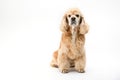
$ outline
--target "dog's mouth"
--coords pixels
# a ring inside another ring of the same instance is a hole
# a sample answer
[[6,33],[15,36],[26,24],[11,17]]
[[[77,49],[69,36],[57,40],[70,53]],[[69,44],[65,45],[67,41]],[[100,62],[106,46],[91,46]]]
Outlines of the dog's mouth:
[[76,21],[71,21],[71,25],[76,25]]
[[75,21],[71,21],[71,26],[76,26],[77,24],[77,22]]

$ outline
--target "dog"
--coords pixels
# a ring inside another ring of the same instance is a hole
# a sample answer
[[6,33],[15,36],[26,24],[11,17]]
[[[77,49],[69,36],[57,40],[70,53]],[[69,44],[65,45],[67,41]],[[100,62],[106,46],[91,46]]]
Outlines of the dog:
[[64,15],[61,23],[60,29],[62,32],[61,40],[60,44],[59,49],[54,52],[53,54],[53,58],[51,62],[51,66],[54,67],[58,67],[60,71],[60,72],[64,73],[68,73],[70,69],[70,68],[74,68],[77,71],[81,73],[84,73],[85,71],[86,59],[84,46],[85,42],[85,34],[88,33],[88,25],[85,21],[83,16],[81,12],[78,8],[71,8],[73,9],[69,9]]

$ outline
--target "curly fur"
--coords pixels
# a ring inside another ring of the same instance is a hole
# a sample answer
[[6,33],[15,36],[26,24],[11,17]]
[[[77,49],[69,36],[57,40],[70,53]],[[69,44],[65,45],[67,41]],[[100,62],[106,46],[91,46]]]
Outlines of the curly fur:
[[[84,45],[85,43],[85,35],[88,31],[88,25],[86,24],[83,16],[79,9],[73,8],[75,9],[71,9],[67,11],[63,17],[60,28],[61,32],[62,30],[62,35],[59,49],[54,52],[53,54],[53,58],[51,62],[51,66],[56,67],[58,67],[61,72],[64,73],[68,72],[72,66],[73,68],[74,66],[75,70],[77,70],[79,72],[84,72],[86,60],[85,53]],[[68,24],[68,20],[67,19],[69,18],[67,18],[69,14],[73,15],[78,14],[80,15],[79,25],[78,26],[74,28],[74,33],[72,33],[72,29],[73,30],[71,26]]]

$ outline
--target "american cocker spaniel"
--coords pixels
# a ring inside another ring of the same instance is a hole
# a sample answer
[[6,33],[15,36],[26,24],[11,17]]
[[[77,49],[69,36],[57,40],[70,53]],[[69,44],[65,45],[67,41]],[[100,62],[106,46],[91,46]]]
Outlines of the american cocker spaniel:
[[51,62],[51,66],[56,67],[58,67],[61,72],[64,73],[70,72],[68,71],[72,68],[73,68],[77,71],[81,73],[85,72],[85,69],[86,59],[84,46],[85,42],[85,35],[88,31],[88,26],[84,19],[84,18],[82,14],[79,9],[75,8],[73,8],[69,10],[64,14],[60,28],[61,32],[62,30],[62,35],[60,45],[58,50],[56,50],[53,54],[53,58]]

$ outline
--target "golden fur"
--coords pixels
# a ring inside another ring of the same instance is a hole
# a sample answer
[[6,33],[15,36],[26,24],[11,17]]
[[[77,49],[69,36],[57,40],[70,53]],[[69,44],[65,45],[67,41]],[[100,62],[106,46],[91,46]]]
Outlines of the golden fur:
[[[76,71],[83,73],[85,70],[84,71],[85,67],[86,60],[85,53],[84,45],[85,43],[85,35],[88,31],[88,25],[85,23],[84,18],[80,11],[78,10],[80,9],[73,8],[75,9],[71,9],[67,11],[63,17],[61,27],[60,25],[61,32],[62,30],[62,35],[59,49],[53,53],[53,58],[51,62],[51,66],[56,67],[58,67],[61,72],[64,73],[68,72],[72,66],[73,67],[74,67]],[[74,34],[72,34],[72,28],[69,24],[68,26],[68,21],[66,21],[66,20],[69,14],[70,15],[75,15],[77,14],[81,15],[78,17],[81,17],[77,19],[81,19],[81,22],[80,21],[80,20],[79,20],[80,24],[76,27],[74,29]]]

